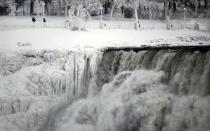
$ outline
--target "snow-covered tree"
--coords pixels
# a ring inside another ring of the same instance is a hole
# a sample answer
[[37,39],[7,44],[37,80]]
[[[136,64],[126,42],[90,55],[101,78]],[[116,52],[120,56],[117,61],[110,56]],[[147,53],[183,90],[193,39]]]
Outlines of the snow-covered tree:
[[0,0],[0,7],[8,7],[8,3],[9,5],[8,1],[4,0]]
[[0,0],[0,8],[4,8],[4,9],[8,8],[10,10],[5,10],[4,12],[0,12],[0,13],[7,14],[11,15],[11,11],[14,16],[16,14],[14,12],[17,10],[14,8],[15,6],[14,2],[15,3],[13,0]]
[[26,0],[15,0],[15,3],[18,5],[22,5]]
[[[113,5],[111,11],[111,17],[113,16],[113,12],[115,8],[119,8],[123,6],[127,8],[131,8],[134,9],[135,13],[136,24],[137,22],[138,24],[138,10],[137,12],[139,5],[144,5],[148,4],[149,0],[113,0]],[[137,30],[139,27],[140,26],[137,26]]]
[[[169,10],[173,10],[176,11],[177,6],[176,8],[177,2],[180,2],[180,0],[149,0],[154,2],[163,3],[164,5],[164,18],[165,20],[169,12]],[[167,6],[168,4],[168,8],[167,10]]]
[[136,9],[140,6],[138,5],[145,5],[149,3],[149,0],[113,0],[113,3],[111,11],[111,18],[113,16],[114,10],[115,8],[119,8],[123,6],[127,8],[131,8]]
[[[148,0],[127,0],[125,1],[130,1],[128,2],[132,4],[131,5],[134,9],[135,10],[135,14],[136,24],[140,23],[137,21],[139,21],[138,18],[138,12],[137,11],[140,4],[145,4],[145,6],[148,2]],[[139,27],[137,24],[137,29],[139,29]]]
[[198,15],[198,3],[199,5],[198,0],[190,0],[189,2],[193,4],[195,9],[195,17],[199,16]]
[[115,8],[123,6],[124,3],[125,5],[125,0],[113,0],[112,2],[111,13],[110,15],[112,19],[114,11]]
[[100,13],[100,8],[102,5],[100,1],[98,0],[86,0],[85,7],[90,13],[92,15],[99,15]]
[[100,1],[101,0],[66,0],[65,4],[71,5],[70,6],[72,9],[72,6],[76,6],[76,8],[80,5],[81,5],[86,9],[88,10],[91,15],[99,15],[100,13],[100,8],[102,5]]

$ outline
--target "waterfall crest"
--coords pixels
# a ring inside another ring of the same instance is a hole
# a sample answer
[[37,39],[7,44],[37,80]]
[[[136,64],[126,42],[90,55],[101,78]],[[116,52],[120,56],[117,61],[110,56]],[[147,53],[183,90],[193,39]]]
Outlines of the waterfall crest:
[[102,59],[102,62],[99,67],[97,74],[97,78],[96,83],[100,87],[105,83],[107,83],[112,80],[114,76],[120,72],[128,70],[132,70],[143,69],[149,70],[164,71],[165,75],[163,76],[162,81],[163,82],[170,85],[170,89],[173,93],[178,94],[190,94],[209,95],[209,88],[210,56],[210,51],[201,52],[197,51],[175,50],[161,50],[159,51],[141,51],[137,52],[129,51],[131,52],[121,51],[117,51],[109,52],[105,53]]

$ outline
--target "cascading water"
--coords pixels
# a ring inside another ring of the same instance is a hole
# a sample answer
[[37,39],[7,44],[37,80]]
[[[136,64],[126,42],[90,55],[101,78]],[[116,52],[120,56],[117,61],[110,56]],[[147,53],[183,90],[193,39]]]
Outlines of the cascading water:
[[[96,73],[91,80],[85,80],[84,95],[72,103],[67,105],[60,114],[53,118],[53,122],[44,127],[41,131],[187,131],[208,131],[210,128],[210,108],[209,104],[210,96],[210,51],[172,50],[149,50],[136,52],[130,51],[109,51],[104,53]],[[86,75],[86,79],[90,77],[87,72],[82,75]],[[88,69],[90,65],[86,64],[86,69]],[[90,83],[89,87],[87,83]]]
[[163,76],[162,81],[163,82],[170,85],[170,89],[174,90],[174,93],[179,94],[197,94],[202,95],[209,94],[209,84],[210,58],[210,52],[208,51],[203,52],[186,50],[176,50],[178,51],[172,50],[153,50],[151,51],[141,51],[136,53],[131,51],[129,52],[115,51],[104,54],[101,65],[105,65],[99,67],[100,72],[98,72],[97,76],[96,84],[100,87],[105,83],[109,82],[114,76],[120,72],[128,70],[133,70],[144,69],[149,70],[164,71],[165,75]]
[[[97,66],[100,61],[101,57],[101,53],[96,51],[95,50],[93,54],[91,51],[81,51],[51,50],[43,50],[39,51],[26,51],[6,53],[1,53],[4,55],[0,55],[0,75],[1,79],[0,88],[0,131],[8,131],[12,130],[17,131],[21,131],[38,130],[37,128],[48,126],[51,122],[54,117],[50,117],[52,112],[58,114],[66,106],[70,103],[80,98],[85,98],[88,94],[88,89],[90,81],[96,72]],[[21,117],[21,121],[17,120]]]
[[[210,98],[210,51],[206,50],[200,50],[166,49],[162,50],[157,50],[128,51],[118,50],[113,51],[107,50],[102,53],[97,51],[92,52],[74,51],[52,51],[46,50],[35,52],[31,51],[18,53],[14,55],[10,55],[10,59],[6,56],[1,55],[5,62],[1,64],[1,73],[4,77],[5,82],[0,84],[2,90],[6,84],[9,91],[5,87],[4,94],[8,94],[12,99],[1,96],[0,100],[0,128],[4,131],[14,130],[15,131],[107,131],[202,131],[208,131],[210,128],[210,108],[209,104]],[[9,123],[9,127],[1,123]],[[17,83],[11,82],[16,78]],[[16,60],[15,62],[16,57],[23,61]],[[22,118],[21,122],[18,118]]]

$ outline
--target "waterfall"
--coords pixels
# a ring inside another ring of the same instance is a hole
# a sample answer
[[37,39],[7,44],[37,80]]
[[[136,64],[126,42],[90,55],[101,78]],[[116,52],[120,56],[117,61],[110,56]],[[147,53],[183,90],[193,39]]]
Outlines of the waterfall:
[[[51,131],[170,131],[184,130],[195,131],[206,131],[210,128],[209,123],[210,119],[210,106],[208,106],[208,102],[210,99],[209,91],[210,71],[210,51],[171,50],[147,50],[138,52],[130,51],[114,51],[104,52],[103,56],[92,81],[88,79],[84,85],[89,85],[86,83],[90,82],[89,87],[94,87],[93,90],[97,90],[95,95],[83,97],[65,107],[65,109],[62,114],[54,118],[54,122],[51,126]],[[83,75],[89,78],[89,74],[86,70]],[[86,64],[85,69],[89,69],[89,64]],[[88,91],[86,88],[84,92]]]
[[[100,63],[101,55],[102,53],[98,51],[85,51],[57,50],[42,50],[38,51],[30,50],[25,51],[10,53],[2,53],[0,60],[1,61],[0,68],[0,79],[1,77],[0,90],[1,94],[0,101],[0,124],[0,130],[6,131],[11,130],[20,131],[36,130],[37,128],[50,126],[48,125],[53,122],[53,118],[51,114],[59,114],[64,108],[74,101],[83,98],[87,97],[89,89],[89,84],[92,78],[95,74],[99,63]],[[21,117],[22,121],[17,120]]]
[[[49,76],[50,85],[52,89],[52,95],[65,95],[68,100],[70,99],[71,100],[81,98],[85,98],[88,94],[88,89],[91,78],[94,76],[97,69],[97,65],[99,62],[101,57],[101,53],[99,52],[90,53],[88,52],[71,52],[62,60],[61,69],[57,70],[53,69],[48,69],[48,67],[45,67],[44,72],[48,72]],[[47,61],[56,61],[54,57],[53,60],[50,60],[52,56],[47,55],[47,53],[45,53]]]
[[182,131],[186,130],[193,131],[208,131],[210,127],[209,123],[210,119],[210,108],[209,104],[210,98],[210,50],[162,49],[154,50],[118,50],[92,51],[47,50],[35,51],[27,51],[7,56],[1,55],[0,59],[6,62],[0,64],[1,72],[1,76],[0,91],[3,92],[0,98],[0,128],[4,131],[12,130],[17,131],[26,131],[30,130],[35,131]]
[[163,50],[157,51],[141,51],[137,52],[129,51],[131,52],[121,51],[114,51],[105,53],[102,59],[102,62],[99,67],[97,74],[97,79],[96,81],[98,86],[101,87],[105,83],[107,83],[112,80],[115,75],[123,71],[129,70],[133,70],[144,69],[149,70],[164,71],[165,75],[163,76],[162,80],[165,84],[169,84],[171,91],[176,94],[190,94],[209,95],[209,84],[210,58],[210,51],[201,52],[197,51],[175,50]]

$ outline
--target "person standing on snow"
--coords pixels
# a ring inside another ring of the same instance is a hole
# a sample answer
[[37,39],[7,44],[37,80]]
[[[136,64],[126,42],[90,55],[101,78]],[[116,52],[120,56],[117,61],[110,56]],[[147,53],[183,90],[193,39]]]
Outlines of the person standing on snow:
[[32,23],[33,23],[32,27],[36,26],[35,25],[36,20],[33,16],[32,18]]
[[46,18],[43,18],[43,27],[46,27]]

